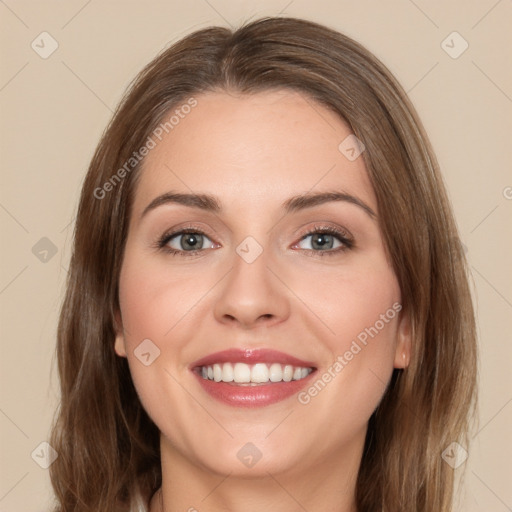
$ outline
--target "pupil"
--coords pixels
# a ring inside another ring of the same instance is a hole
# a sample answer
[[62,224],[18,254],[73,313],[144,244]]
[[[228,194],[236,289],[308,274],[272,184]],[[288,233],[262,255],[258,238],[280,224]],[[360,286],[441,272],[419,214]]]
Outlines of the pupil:
[[198,234],[186,233],[187,234],[183,234],[182,243],[183,250],[189,248],[194,249],[198,246],[197,245],[201,246],[202,239],[202,235]]
[[324,237],[332,237],[332,235],[326,234],[320,234],[315,237],[313,237],[312,241],[312,245],[314,248],[318,248],[318,247],[323,248],[324,246],[328,246],[328,248],[332,248],[332,238],[330,241],[326,241]]

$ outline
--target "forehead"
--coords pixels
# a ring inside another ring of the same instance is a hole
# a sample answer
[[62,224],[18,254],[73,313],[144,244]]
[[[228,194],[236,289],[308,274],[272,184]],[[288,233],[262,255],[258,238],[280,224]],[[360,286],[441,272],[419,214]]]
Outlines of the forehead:
[[261,213],[262,208],[272,208],[294,195],[327,190],[337,190],[356,195],[376,211],[376,201],[362,157],[350,161],[338,146],[352,134],[349,125],[336,114],[304,94],[290,90],[276,90],[248,95],[223,92],[211,92],[197,95],[174,107],[164,118],[159,130],[152,134],[154,146],[144,160],[136,192],[133,213],[139,216],[147,204],[157,196],[170,191],[186,193],[206,193],[218,196],[223,204],[231,205],[239,214],[242,208]]

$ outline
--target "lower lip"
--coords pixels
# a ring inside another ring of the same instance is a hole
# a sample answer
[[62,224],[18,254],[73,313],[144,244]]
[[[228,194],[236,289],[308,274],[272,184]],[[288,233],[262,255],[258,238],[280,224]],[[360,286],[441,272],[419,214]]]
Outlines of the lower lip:
[[307,385],[316,372],[314,369],[309,375],[302,379],[294,381],[264,384],[253,386],[234,385],[230,383],[220,382],[205,379],[197,373],[193,372],[203,388],[209,395],[218,400],[232,406],[239,407],[246,407],[250,408],[267,406],[284,400],[296,394]]

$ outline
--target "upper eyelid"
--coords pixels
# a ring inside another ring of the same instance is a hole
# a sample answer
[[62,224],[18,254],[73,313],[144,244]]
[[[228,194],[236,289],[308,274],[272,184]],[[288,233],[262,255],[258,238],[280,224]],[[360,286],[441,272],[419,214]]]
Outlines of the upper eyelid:
[[185,225],[174,228],[164,231],[160,238],[168,237],[169,238],[188,232],[199,233],[208,236],[210,236],[208,232],[210,230],[214,232],[215,236],[219,236],[216,230],[212,228],[207,229],[199,226],[185,224]]
[[[340,231],[340,234],[345,234],[350,237],[349,231],[345,228],[340,227],[336,228],[332,226],[326,225],[320,225],[322,221],[317,221],[316,224],[307,228],[300,228],[298,231],[304,232],[302,234],[296,236],[306,236],[311,234],[317,231],[327,230]],[[199,226],[191,225],[187,225],[167,230],[162,236],[174,236],[188,232],[197,232],[209,236],[208,229],[203,228]],[[215,229],[210,228],[215,234],[215,235],[220,237]]]

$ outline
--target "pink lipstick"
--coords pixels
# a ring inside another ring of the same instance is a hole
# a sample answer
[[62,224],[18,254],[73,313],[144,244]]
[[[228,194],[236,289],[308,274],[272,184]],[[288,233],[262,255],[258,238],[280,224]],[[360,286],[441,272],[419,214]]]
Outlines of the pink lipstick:
[[189,368],[194,374],[202,387],[210,396],[231,406],[244,407],[261,407],[284,400],[297,393],[309,383],[316,368],[312,362],[303,360],[276,350],[266,349],[230,349],[211,354],[191,364]]

